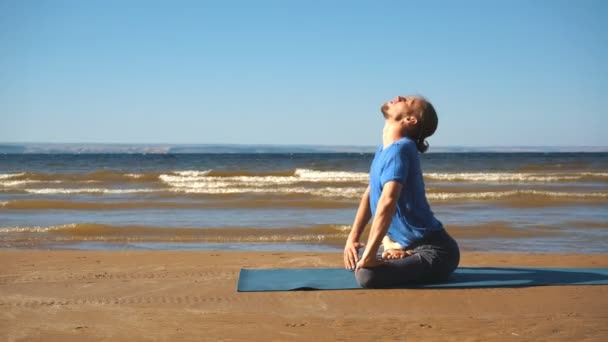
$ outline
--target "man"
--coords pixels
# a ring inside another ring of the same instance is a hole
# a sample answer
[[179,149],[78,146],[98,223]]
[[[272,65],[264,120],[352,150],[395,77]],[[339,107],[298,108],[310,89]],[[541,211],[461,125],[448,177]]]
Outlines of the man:
[[[415,283],[445,280],[458,265],[460,257],[459,249],[456,242],[447,232],[440,221],[436,219],[427,202],[420,163],[419,153],[424,153],[429,147],[425,139],[433,134],[437,127],[438,120],[436,112],[432,104],[423,98],[410,96],[406,97],[398,96],[393,100],[387,102],[380,107],[385,120],[383,135],[383,145],[378,147],[370,169],[370,178],[369,185],[363,195],[350,233],[344,249],[344,262],[346,268],[354,270],[358,282],[364,287],[388,287]],[[359,239],[368,222],[373,217],[367,244],[360,243]],[[377,258],[378,250],[384,239],[384,245],[382,259]],[[358,251],[364,247],[366,247],[360,258]]]

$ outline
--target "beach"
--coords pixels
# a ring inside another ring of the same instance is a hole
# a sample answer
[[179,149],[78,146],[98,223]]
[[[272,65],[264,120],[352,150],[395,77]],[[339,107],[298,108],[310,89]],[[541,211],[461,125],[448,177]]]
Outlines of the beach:
[[[236,291],[239,268],[342,267],[341,253],[210,251],[110,251],[0,250],[0,335],[4,341],[36,340],[45,341],[197,340],[229,341],[250,340],[278,341],[295,340],[389,341],[400,340],[518,341],[548,340],[557,341],[604,341],[608,336],[608,286],[548,286],[509,288],[463,289],[400,289],[270,292],[241,293]],[[608,254],[512,254],[464,253],[460,266],[608,267]]]

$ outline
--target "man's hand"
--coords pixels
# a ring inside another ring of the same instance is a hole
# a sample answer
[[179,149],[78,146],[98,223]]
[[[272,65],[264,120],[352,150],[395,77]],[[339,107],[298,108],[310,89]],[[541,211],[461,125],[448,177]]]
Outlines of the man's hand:
[[361,268],[370,268],[385,265],[388,263],[385,261],[379,260],[374,257],[375,258],[369,257],[365,257],[358,261],[356,265],[356,270],[357,270]]
[[357,262],[359,261],[358,250],[366,245],[360,242],[353,242],[347,241],[344,250],[344,260],[345,268],[353,270],[356,266]]

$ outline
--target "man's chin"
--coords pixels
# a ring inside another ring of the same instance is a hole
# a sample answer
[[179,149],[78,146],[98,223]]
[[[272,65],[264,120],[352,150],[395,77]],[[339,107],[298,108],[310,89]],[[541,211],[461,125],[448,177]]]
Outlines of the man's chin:
[[386,116],[386,111],[387,111],[389,107],[387,103],[383,104],[381,107],[381,111],[384,116]]

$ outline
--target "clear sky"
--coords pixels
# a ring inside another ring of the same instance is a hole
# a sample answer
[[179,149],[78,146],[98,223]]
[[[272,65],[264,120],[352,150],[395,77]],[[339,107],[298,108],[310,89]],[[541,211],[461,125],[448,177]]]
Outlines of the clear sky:
[[330,0],[274,1],[136,1],[128,0],[84,1],[0,0],[0,142],[192,143],[376,145],[381,141],[382,118],[379,105],[399,94],[421,94],[431,100],[439,113],[439,128],[429,143],[443,146],[513,146],[530,145],[553,146],[608,145],[608,1],[596,0],[559,1],[510,0],[498,1],[334,1]]

